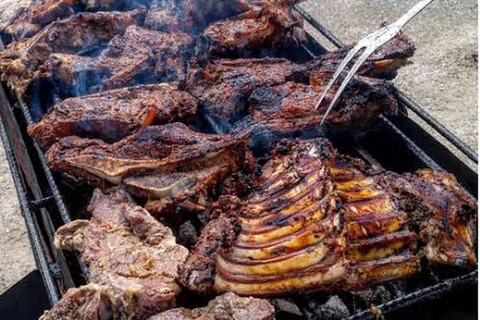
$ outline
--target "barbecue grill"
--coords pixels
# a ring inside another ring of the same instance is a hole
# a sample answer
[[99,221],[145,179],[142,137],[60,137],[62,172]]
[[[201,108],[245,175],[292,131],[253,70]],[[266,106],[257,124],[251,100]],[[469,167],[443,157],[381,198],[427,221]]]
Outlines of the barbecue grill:
[[[81,182],[61,174],[53,174],[46,165],[43,152],[26,133],[26,126],[34,122],[28,106],[11,92],[0,87],[0,132],[4,145],[38,269],[41,275],[50,304],[55,303],[68,288],[86,283],[88,270],[73,253],[68,253],[54,249],[53,242],[54,232],[58,227],[71,221],[83,217],[91,188]],[[478,155],[403,93],[397,90],[396,94],[400,103],[400,113],[395,116],[381,116],[368,131],[351,139],[335,138],[333,143],[340,151],[363,159],[372,164],[378,164],[389,170],[399,172],[414,171],[420,168],[442,169],[454,174],[465,189],[476,197],[478,175],[472,168],[478,163]],[[460,287],[466,295],[476,296],[477,270],[469,272],[454,270],[425,270],[413,279],[384,285],[390,297],[373,308],[365,305],[354,293],[337,293],[349,310],[351,319],[370,318],[380,311],[384,313],[402,309],[413,310],[413,305],[439,296]],[[331,295],[319,293],[289,297],[307,319],[318,319],[318,311]],[[305,20],[333,45],[340,48],[344,44],[302,8],[295,7]],[[296,58],[300,61],[313,58],[327,51],[310,36],[307,43],[302,47]],[[425,123],[426,130],[410,117],[412,113]],[[429,132],[437,132],[445,141],[436,140]]]

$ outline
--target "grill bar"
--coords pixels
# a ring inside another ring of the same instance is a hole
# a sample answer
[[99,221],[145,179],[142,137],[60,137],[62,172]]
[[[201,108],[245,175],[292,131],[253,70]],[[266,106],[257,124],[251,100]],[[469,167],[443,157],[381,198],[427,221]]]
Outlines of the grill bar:
[[[397,96],[401,103],[416,114],[438,132],[443,137],[474,162],[478,164],[478,154],[469,147],[454,134],[419,106],[406,95],[398,89],[396,91]],[[311,25],[334,45],[339,48],[343,47],[346,45],[329,30],[321,24],[307,12],[299,6],[294,7],[304,18]]]
[[0,134],[4,147],[6,155],[12,175],[21,209],[26,225],[36,263],[44,282],[50,303],[52,304],[58,301],[60,296],[57,284],[50,270],[50,263],[44,248],[42,244],[42,240],[34,214],[30,207],[25,186],[19,166],[16,159],[14,150],[8,134],[6,120],[7,118],[4,112],[8,111],[9,106],[6,103],[6,96],[1,86],[0,89],[0,100],[2,115],[0,123]]

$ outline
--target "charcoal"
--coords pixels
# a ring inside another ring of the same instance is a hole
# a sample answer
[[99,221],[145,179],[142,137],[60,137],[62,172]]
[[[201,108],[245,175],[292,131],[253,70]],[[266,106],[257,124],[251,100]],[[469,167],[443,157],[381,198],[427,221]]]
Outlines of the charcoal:
[[377,287],[357,292],[353,293],[356,296],[365,303],[366,306],[369,306],[373,304],[381,304],[386,302],[392,299],[392,294],[383,286],[377,286]]
[[350,312],[342,300],[337,296],[333,296],[322,306],[316,310],[316,314],[319,319],[341,319],[349,316]]
[[292,299],[275,298],[277,299],[272,299],[271,302],[274,306],[276,311],[277,317],[282,318],[288,319],[292,319],[301,318],[303,315],[298,306],[294,303]]
[[180,225],[178,234],[179,242],[180,243],[188,248],[193,247],[197,240],[197,231],[195,227],[192,223],[191,221],[187,221]]

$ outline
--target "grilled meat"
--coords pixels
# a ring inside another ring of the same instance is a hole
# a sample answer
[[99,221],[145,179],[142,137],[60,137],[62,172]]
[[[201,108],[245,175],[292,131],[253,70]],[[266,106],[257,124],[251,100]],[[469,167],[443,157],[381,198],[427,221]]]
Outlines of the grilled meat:
[[145,13],[144,7],[128,12],[79,13],[68,18],[51,23],[33,37],[10,44],[0,55],[0,64],[1,80],[6,82],[8,86],[23,98],[29,98],[25,94],[32,81],[34,73],[49,57],[53,53],[60,53],[81,54],[93,50],[111,39],[118,34],[122,34],[129,25],[137,23]]
[[[360,160],[336,154],[326,139],[294,141],[280,147],[270,162],[264,166],[258,189],[241,206],[224,213],[205,227],[182,272],[181,281],[188,288],[202,293],[231,291],[241,295],[272,295],[317,290],[326,291],[360,289],[381,282],[408,277],[419,272],[423,250],[418,251],[416,246],[422,244],[421,238],[428,238],[425,256],[434,264],[440,256],[444,263],[452,265],[471,265],[475,263],[471,230],[464,226],[472,224],[474,205],[452,178],[440,182],[439,178],[446,175],[429,171],[405,178],[426,191],[438,189],[440,197],[430,194],[435,200],[426,200],[427,206],[419,205],[419,198],[412,197],[410,186],[391,178],[393,174],[378,168],[368,166]],[[227,237],[215,237],[222,230],[237,230],[238,237],[232,241],[233,234]],[[451,217],[451,223],[439,230],[439,226],[445,221],[445,216]],[[449,207],[444,205],[448,200],[453,203]],[[401,197],[400,188],[407,190]]]
[[82,10],[82,0],[38,0],[32,2],[29,7],[13,20],[11,24],[5,28],[4,32],[10,35],[14,40],[19,40],[33,36],[37,33],[46,25],[58,19],[64,18],[74,13]]
[[463,190],[453,175],[443,172],[437,172],[425,169],[412,174],[408,174],[401,176],[390,174],[386,179],[397,193],[398,201],[414,222],[416,228],[419,232],[421,242],[424,246],[424,253],[427,259],[433,263],[438,264],[474,267],[476,263],[475,253],[477,214],[477,201]]
[[194,320],[198,319],[213,320],[224,320],[228,319],[243,320],[273,320],[274,318],[275,311],[272,305],[266,300],[257,299],[249,297],[240,297],[232,293],[226,293],[210,301],[206,307],[191,310],[183,308],[173,309],[152,317],[148,320],[170,320],[174,319],[179,320]]
[[155,0],[151,2],[145,21],[145,26],[151,29],[168,32],[179,31],[197,34],[203,30],[210,24],[217,21],[233,17],[253,9],[258,9],[266,4],[267,1],[261,0],[216,0]]
[[184,78],[188,54],[188,49],[193,39],[186,34],[176,33],[163,33],[140,28],[136,26],[129,26],[124,36],[118,36],[112,39],[105,50],[103,50],[99,56],[91,57],[67,54],[52,54],[45,64],[45,70],[39,77],[38,81],[47,82],[57,89],[57,93],[60,97],[77,96],[95,92],[138,84],[168,81],[174,81]]
[[[88,208],[93,218],[89,220],[77,220],[59,228],[55,236],[55,246],[60,249],[79,251],[82,260],[89,268],[89,282],[104,287],[99,298],[97,293],[94,298],[89,297],[84,303],[89,307],[93,307],[89,301],[109,300],[113,313],[121,314],[123,318],[143,319],[174,306],[176,297],[180,291],[180,287],[176,283],[179,268],[183,263],[188,254],[188,250],[177,244],[171,230],[166,227],[152,217],[147,211],[133,204],[123,190],[115,190],[108,194],[104,194],[97,189]],[[81,298],[85,298],[84,294],[80,294]]]
[[296,65],[288,60],[282,59],[267,59],[239,59],[235,60],[221,59],[212,61],[205,66],[200,63],[189,71],[187,83],[187,90],[199,99],[202,114],[210,124],[215,128],[216,132],[227,132],[231,130],[231,125],[245,115],[246,102],[248,97],[256,87],[277,85],[286,82],[288,75]]
[[[379,78],[389,79],[390,80],[395,78],[399,69],[403,66],[409,64],[408,58],[412,57],[415,51],[415,47],[408,37],[402,33],[398,33],[395,37],[377,49],[367,60],[361,67],[357,73],[357,75]],[[354,45],[350,45],[319,57],[299,66],[297,70],[293,73],[293,77],[308,82],[308,77],[318,71],[322,72],[326,68],[332,70],[336,70],[341,62]]]
[[197,55],[239,57],[264,56],[272,56],[281,49],[296,48],[302,42],[306,41],[306,36],[301,26],[303,22],[298,17],[293,14],[289,5],[279,1],[278,4],[268,4],[259,11],[251,11],[232,19],[212,24],[204,31],[198,42],[196,53]]
[[334,70],[326,69],[312,74],[311,85],[294,82],[287,82],[278,86],[257,88],[248,99],[250,117],[236,125],[235,131],[251,131],[260,127],[268,129],[275,137],[324,134],[325,131],[345,132],[363,129],[371,121],[375,119],[381,114],[395,114],[398,106],[397,101],[393,93],[393,85],[383,80],[358,76],[351,81],[334,108],[325,121],[324,125],[321,129],[320,124],[324,114],[339,85],[337,83],[328,93],[321,107],[315,110],[316,105],[329,80],[333,74]]
[[95,284],[88,284],[77,288],[71,288],[63,295],[61,300],[56,303],[51,310],[45,311],[39,320],[65,320],[82,319],[89,320],[108,319],[112,318],[112,307],[108,292],[109,287]]
[[161,126],[154,126],[143,128],[137,133],[113,144],[108,144],[100,140],[71,137],[63,138],[49,149],[46,155],[47,162],[54,171],[67,172],[77,177],[85,179],[96,185],[104,187],[112,184],[117,185],[122,184],[133,194],[142,198],[148,198],[151,202],[146,206],[158,215],[190,199],[201,206],[205,204],[205,197],[214,186],[221,182],[229,175],[243,168],[246,157],[245,142],[231,136],[196,133],[181,123],[174,123]]
[[86,11],[95,11],[100,10],[104,11],[119,10],[130,10],[142,5],[146,5],[149,0],[138,0],[134,1],[128,0],[121,0],[117,1],[105,0],[38,0],[32,2],[29,8],[22,12],[4,31],[17,41],[34,35],[39,32],[41,28],[54,21],[60,19],[65,18],[77,12]]
[[96,138],[109,142],[116,141],[132,133],[137,129],[152,124],[161,124],[179,121],[189,123],[197,114],[197,100],[185,91],[180,91],[175,84],[164,83],[160,84],[137,86],[114,90],[77,98],[69,98],[54,106],[50,112],[39,122],[28,127],[28,132],[39,145],[46,148],[60,139],[67,136],[74,136]]

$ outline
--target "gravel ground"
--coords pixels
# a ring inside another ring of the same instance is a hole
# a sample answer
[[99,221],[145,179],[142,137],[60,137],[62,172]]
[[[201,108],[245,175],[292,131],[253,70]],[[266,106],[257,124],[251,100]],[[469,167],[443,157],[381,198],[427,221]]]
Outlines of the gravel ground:
[[[477,148],[477,2],[473,0],[444,0],[436,2],[406,27],[406,31],[418,47],[416,54],[412,60],[413,64],[402,69],[394,83],[429,111],[439,120],[455,132],[473,148]],[[307,10],[338,35],[346,42],[354,42],[377,28],[382,21],[394,21],[419,0],[373,0],[369,1],[355,0],[311,0],[303,4]],[[23,221],[21,216],[9,170],[2,147],[0,147],[0,194],[2,201],[0,212],[0,285],[0,293],[20,279],[35,267]],[[0,0],[0,25],[4,24],[19,5],[25,5],[30,0]]]

